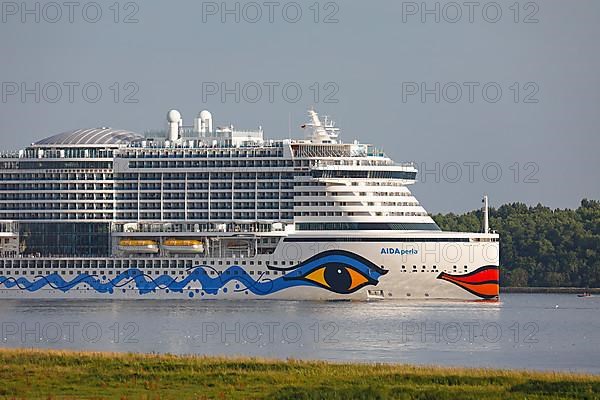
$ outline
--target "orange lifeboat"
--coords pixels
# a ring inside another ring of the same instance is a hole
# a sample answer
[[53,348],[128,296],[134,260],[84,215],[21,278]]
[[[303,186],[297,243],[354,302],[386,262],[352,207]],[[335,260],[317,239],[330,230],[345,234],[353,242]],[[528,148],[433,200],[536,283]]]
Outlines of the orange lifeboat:
[[162,245],[162,248],[167,251],[173,253],[204,253],[204,246],[202,241],[193,239],[183,239],[171,238],[164,241]]
[[158,243],[156,241],[143,239],[123,239],[119,241],[118,250],[128,253],[146,254],[153,253],[158,253],[159,249]]

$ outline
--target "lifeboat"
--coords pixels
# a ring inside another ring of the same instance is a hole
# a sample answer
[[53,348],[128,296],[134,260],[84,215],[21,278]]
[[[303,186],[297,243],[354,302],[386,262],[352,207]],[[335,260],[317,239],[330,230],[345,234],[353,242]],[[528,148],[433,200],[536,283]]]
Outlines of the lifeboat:
[[172,238],[164,241],[162,245],[162,248],[167,251],[173,253],[204,253],[204,246],[201,240],[187,239],[176,239]]
[[159,249],[157,242],[152,240],[138,239],[123,239],[119,241],[118,250],[129,253],[141,253],[145,254],[150,253],[158,253]]

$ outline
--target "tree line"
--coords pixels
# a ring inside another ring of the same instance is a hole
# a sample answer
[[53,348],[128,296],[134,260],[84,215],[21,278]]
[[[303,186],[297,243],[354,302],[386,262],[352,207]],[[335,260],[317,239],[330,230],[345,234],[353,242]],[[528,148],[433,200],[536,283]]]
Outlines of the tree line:
[[[600,201],[583,199],[578,209],[552,209],[539,204],[535,206],[528,206],[522,203],[510,203],[489,210],[490,228],[500,234],[500,250],[501,286],[600,287]],[[477,210],[461,214],[448,213],[432,215],[442,230],[472,232],[481,231],[482,210]]]

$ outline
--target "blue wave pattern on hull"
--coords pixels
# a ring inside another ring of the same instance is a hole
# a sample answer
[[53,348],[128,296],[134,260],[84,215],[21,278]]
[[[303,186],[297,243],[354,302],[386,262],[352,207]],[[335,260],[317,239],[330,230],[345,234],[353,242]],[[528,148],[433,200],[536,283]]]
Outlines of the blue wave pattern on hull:
[[[216,271],[213,267],[205,265],[194,267],[186,270],[187,275],[180,280],[175,277],[164,275],[154,278],[135,268],[128,269],[111,279],[85,273],[78,275],[69,281],[64,280],[59,274],[55,273],[45,276],[37,276],[31,281],[24,277],[19,278],[0,276],[0,285],[10,289],[14,288],[34,292],[48,286],[53,289],[66,292],[81,285],[87,285],[96,292],[112,294],[117,289],[125,290],[128,285],[134,284],[140,295],[151,293],[160,290],[170,291],[178,293],[189,291],[189,297],[193,297],[199,289],[208,294],[216,295],[221,290],[226,293],[226,285],[233,280],[239,282],[235,287],[235,292],[251,292],[257,295],[268,295],[290,287],[301,286],[324,287],[305,278],[308,275],[325,265],[336,265],[338,269],[350,268],[362,274],[369,279],[369,283],[376,285],[379,277],[387,272],[379,268],[369,261],[351,252],[336,250],[330,250],[319,254],[301,263],[285,274],[273,280],[265,276],[265,272],[261,273],[256,280],[248,274],[242,267],[235,265],[231,266],[215,278],[211,278],[208,271]],[[201,287],[196,287],[195,283],[199,283]]]

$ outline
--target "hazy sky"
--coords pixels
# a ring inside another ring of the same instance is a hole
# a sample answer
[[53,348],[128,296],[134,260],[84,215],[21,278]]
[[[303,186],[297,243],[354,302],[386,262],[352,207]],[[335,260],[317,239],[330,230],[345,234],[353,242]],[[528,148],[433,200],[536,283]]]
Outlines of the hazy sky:
[[165,126],[165,114],[171,107],[180,110],[187,126],[201,109],[211,110],[216,125],[232,123],[239,128],[263,127],[268,138],[287,138],[290,115],[293,137],[303,137],[298,127],[304,120],[309,106],[333,117],[342,128],[342,139],[373,143],[397,161],[413,161],[428,171],[412,189],[429,212],[469,210],[480,206],[480,195],[488,193],[492,205],[515,201],[559,207],[575,207],[583,197],[600,199],[600,134],[600,51],[600,2],[593,0],[516,2],[424,2],[379,1],[237,2],[163,1],[111,2],[77,2],[71,9],[63,3],[27,2],[27,11],[20,2],[2,2],[0,33],[2,96],[0,104],[0,149],[15,149],[52,134],[81,127],[111,126],[140,132]]

